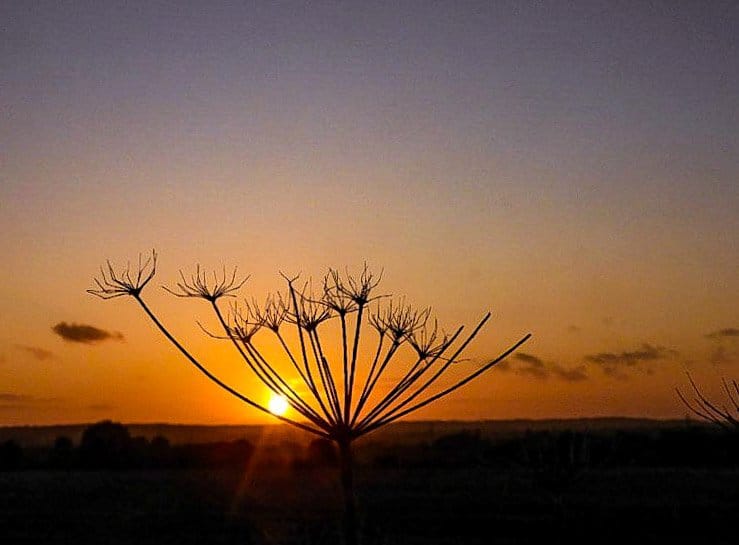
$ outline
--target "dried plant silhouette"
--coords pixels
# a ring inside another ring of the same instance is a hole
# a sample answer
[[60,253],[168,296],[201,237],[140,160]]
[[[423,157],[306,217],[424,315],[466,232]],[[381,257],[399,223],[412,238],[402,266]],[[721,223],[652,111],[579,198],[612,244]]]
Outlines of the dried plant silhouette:
[[[691,385],[693,393],[692,401],[687,399],[685,395],[678,388],[676,391],[683,404],[694,414],[725,429],[739,431],[739,386],[736,380],[730,382],[725,379],[722,379],[723,388],[727,398],[731,405],[729,408],[725,405],[710,400],[704,395],[696,384],[692,377],[688,374],[688,379]],[[733,408],[734,414],[731,413]]]
[[[449,385],[440,381],[447,372],[460,365],[460,355],[492,316],[488,312],[467,335],[463,335],[464,327],[460,326],[451,334],[443,333],[428,309],[418,310],[398,299],[375,294],[382,275],[375,275],[366,266],[357,277],[330,269],[316,294],[308,281],[296,287],[297,277],[285,277],[286,292],[268,296],[263,306],[245,300],[241,306],[234,302],[225,313],[219,304],[221,299],[234,297],[247,278],[239,279],[236,271],[207,274],[198,266],[190,277],[180,271],[180,281],[172,288],[163,288],[179,298],[199,298],[210,304],[221,332],[216,334],[201,326],[211,337],[229,341],[252,372],[255,379],[275,395],[282,396],[300,419],[271,413],[268,408],[220,379],[190,353],[166,327],[143,299],[142,292],[156,274],[157,256],[154,251],[147,260],[140,258],[134,270],[130,264],[119,272],[108,262],[95,280],[96,288],[87,291],[104,299],[132,296],[159,330],[187,359],[213,382],[248,405],[307,432],[333,441],[338,446],[340,475],[344,496],[344,533],[346,542],[353,545],[359,541],[353,484],[352,444],[356,439],[408,415],[453,392],[484,373],[508,356],[529,338],[528,334],[494,358],[456,377]],[[257,346],[254,339],[260,331],[273,336],[282,352],[282,362],[276,361]],[[337,355],[330,364],[325,337],[332,335]],[[288,364],[293,371],[292,378],[277,370],[276,364]],[[365,331],[368,326],[375,332],[370,341]],[[366,360],[361,346],[370,346]]]

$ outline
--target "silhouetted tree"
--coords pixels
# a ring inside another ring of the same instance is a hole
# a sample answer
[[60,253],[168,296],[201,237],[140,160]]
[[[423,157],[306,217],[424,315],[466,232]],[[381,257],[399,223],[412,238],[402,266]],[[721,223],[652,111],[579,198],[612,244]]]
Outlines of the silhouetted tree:
[[307,464],[311,466],[324,467],[336,467],[338,464],[338,455],[334,443],[328,439],[322,438],[315,438],[309,444],[307,450]]
[[10,470],[19,469],[23,464],[23,449],[17,442],[11,439],[0,443],[0,470]]
[[56,468],[68,468],[72,466],[74,455],[74,445],[71,439],[66,436],[59,436],[55,440],[51,454],[51,465]]
[[169,440],[161,435],[154,436],[149,445],[149,462],[156,467],[163,467],[170,463],[171,463],[172,451]]
[[89,467],[123,467],[129,463],[132,447],[132,439],[127,428],[123,425],[109,420],[105,420],[94,424],[86,428],[83,432],[79,447],[80,455],[83,464]]
[[[246,301],[242,307],[234,303],[225,314],[218,301],[234,295],[247,279],[237,279],[236,272],[207,275],[198,266],[192,276],[187,277],[181,272],[175,288],[164,288],[177,297],[203,299],[210,306],[223,333],[211,336],[229,341],[261,384],[275,394],[282,396],[301,419],[280,415],[272,415],[281,421],[333,442],[338,446],[340,475],[344,496],[345,515],[344,520],[345,540],[352,545],[358,540],[353,483],[352,443],[358,438],[414,412],[451,393],[492,368],[527,340],[530,335],[525,336],[498,356],[467,372],[462,378],[444,386],[440,379],[453,367],[459,366],[461,354],[492,315],[488,312],[467,336],[463,336],[463,326],[448,335],[440,331],[429,310],[416,310],[401,300],[377,296],[374,291],[381,279],[365,268],[358,277],[329,270],[318,293],[314,293],[309,282],[296,287],[297,277],[289,278],[283,275],[287,285],[284,293],[268,296],[264,305]],[[154,251],[149,259],[139,258],[137,267],[116,271],[109,261],[89,292],[104,299],[131,296],[159,330],[185,358],[213,382],[248,405],[265,413],[270,413],[268,408],[216,376],[175,337],[143,299],[142,291],[155,275],[157,255]],[[284,356],[308,394],[302,396],[275,367],[275,358],[260,349],[254,340],[260,330],[270,333],[283,349]],[[325,348],[325,323],[338,321],[340,362],[330,363]],[[370,358],[362,365],[360,340],[367,342],[364,331],[368,325],[376,334]],[[380,378],[391,367],[400,377],[388,390],[382,391]],[[404,354],[410,357],[406,366],[398,367],[397,360]],[[286,335],[287,325],[293,327],[292,348]]]
[[723,388],[730,406],[725,405],[708,399],[704,395],[700,390],[691,376],[688,373],[688,379],[692,388],[693,394],[692,400],[688,400],[679,389],[676,389],[677,394],[685,406],[694,414],[725,429],[730,430],[739,431],[739,385],[736,380],[730,382],[725,379],[722,379]]

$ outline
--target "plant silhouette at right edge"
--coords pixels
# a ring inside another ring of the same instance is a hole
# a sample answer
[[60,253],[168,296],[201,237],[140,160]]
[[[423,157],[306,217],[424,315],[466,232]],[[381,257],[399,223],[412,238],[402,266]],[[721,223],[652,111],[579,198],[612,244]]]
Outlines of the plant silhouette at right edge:
[[723,389],[730,404],[729,408],[723,404],[719,405],[717,402],[710,400],[704,395],[696,384],[692,377],[688,374],[687,376],[692,388],[693,396],[691,401],[676,387],[677,394],[683,403],[692,413],[701,418],[717,425],[727,430],[739,431],[739,385],[736,380],[729,381],[724,378],[722,381]]

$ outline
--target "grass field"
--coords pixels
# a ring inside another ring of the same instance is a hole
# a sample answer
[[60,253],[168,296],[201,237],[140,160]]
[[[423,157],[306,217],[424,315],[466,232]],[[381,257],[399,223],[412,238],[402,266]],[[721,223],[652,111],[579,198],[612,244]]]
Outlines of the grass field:
[[[468,468],[416,468],[390,469],[361,467],[358,476],[358,496],[365,544],[542,543],[736,543],[735,517],[739,507],[739,469],[589,469],[561,487],[551,488],[541,474],[522,469]],[[226,470],[132,471],[25,471],[0,473],[0,543],[192,544],[339,544],[339,489],[331,469],[289,470]]]

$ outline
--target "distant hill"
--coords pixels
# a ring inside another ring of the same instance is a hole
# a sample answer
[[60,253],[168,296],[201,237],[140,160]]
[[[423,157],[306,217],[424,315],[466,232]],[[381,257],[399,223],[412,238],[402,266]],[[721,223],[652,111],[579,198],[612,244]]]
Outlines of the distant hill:
[[[134,424],[125,424],[132,437],[144,437],[150,440],[157,436],[166,437],[172,444],[201,443],[207,443],[221,441],[231,441],[244,438],[254,441],[272,429],[279,430],[280,434],[286,436],[292,431],[281,426],[235,425],[218,426],[206,425],[188,425],[156,423],[152,424]],[[0,443],[11,438],[25,447],[48,446],[53,444],[57,437],[64,436],[72,440],[74,444],[78,444],[84,431],[92,423],[86,423],[65,425],[0,427]],[[298,437],[304,434],[295,432]]]
[[[529,420],[435,421],[408,421],[392,424],[367,436],[365,441],[388,443],[413,443],[432,440],[441,436],[465,430],[474,431],[487,438],[498,438],[517,435],[527,431],[553,431],[653,430],[703,424],[684,420],[663,420],[615,417],[597,418]],[[284,425],[218,425],[160,424],[134,424],[125,424],[132,435],[151,439],[156,436],[166,437],[172,444],[201,443],[247,439],[255,444],[262,443],[274,444],[286,441],[302,443],[308,440],[309,435]],[[69,425],[0,427],[0,443],[11,439],[26,447],[51,446],[59,436],[68,437],[77,445],[83,432],[91,423]]]

